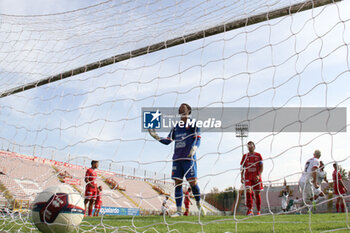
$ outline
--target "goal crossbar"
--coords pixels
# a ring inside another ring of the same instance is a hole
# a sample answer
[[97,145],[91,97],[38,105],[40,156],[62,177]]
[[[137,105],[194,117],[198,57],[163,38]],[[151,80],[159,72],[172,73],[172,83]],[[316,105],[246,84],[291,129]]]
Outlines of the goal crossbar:
[[0,98],[2,98],[18,93],[64,79],[90,71],[126,60],[172,47],[193,41],[236,29],[250,25],[256,24],[268,20],[273,19],[307,10],[314,8],[341,1],[342,0],[310,0],[308,1],[296,4],[283,8],[237,20],[216,26],[203,30],[165,41],[120,54],[101,60],[76,68],[39,80],[27,83],[10,89],[0,93]]

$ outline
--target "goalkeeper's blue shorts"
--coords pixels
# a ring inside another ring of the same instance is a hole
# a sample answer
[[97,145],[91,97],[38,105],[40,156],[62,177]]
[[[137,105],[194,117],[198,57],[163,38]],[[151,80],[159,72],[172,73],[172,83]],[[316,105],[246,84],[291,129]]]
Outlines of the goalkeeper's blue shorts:
[[191,159],[192,160],[181,160],[173,161],[172,172],[172,179],[183,179],[184,175],[185,176],[187,180],[193,178],[197,178],[197,166],[196,161]]

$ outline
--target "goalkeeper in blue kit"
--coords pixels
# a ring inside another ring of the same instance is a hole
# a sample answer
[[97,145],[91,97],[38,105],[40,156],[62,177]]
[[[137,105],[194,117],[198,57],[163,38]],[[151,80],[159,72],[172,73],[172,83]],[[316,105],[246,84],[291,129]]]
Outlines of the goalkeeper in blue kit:
[[175,141],[175,147],[173,157],[172,178],[175,182],[175,195],[177,211],[172,217],[177,217],[182,215],[182,206],[183,192],[182,185],[184,176],[190,184],[194,196],[197,204],[198,209],[203,216],[205,215],[205,211],[200,201],[200,190],[197,181],[197,175],[196,152],[200,144],[201,139],[200,132],[201,129],[192,124],[186,124],[188,117],[191,113],[191,107],[187,104],[183,103],[179,108],[179,115],[181,116],[181,120],[170,132],[167,138],[159,137],[154,130],[149,129],[149,132],[152,137],[163,144],[167,145],[174,141]]

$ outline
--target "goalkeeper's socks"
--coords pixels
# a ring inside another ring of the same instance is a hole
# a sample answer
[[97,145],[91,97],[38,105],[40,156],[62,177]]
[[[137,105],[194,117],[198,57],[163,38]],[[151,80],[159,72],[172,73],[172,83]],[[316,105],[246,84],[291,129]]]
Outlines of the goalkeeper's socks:
[[199,202],[200,200],[200,189],[198,185],[198,184],[195,185],[190,188],[192,188],[192,192],[194,196],[196,201]]
[[344,203],[341,203],[341,209],[343,213],[345,212],[345,208]]
[[183,186],[179,185],[175,187],[175,193],[176,205],[179,209],[180,207],[180,211],[181,213],[181,208],[182,204],[183,192],[182,187]]
[[177,212],[180,213],[182,212],[182,210],[181,206],[177,206]]

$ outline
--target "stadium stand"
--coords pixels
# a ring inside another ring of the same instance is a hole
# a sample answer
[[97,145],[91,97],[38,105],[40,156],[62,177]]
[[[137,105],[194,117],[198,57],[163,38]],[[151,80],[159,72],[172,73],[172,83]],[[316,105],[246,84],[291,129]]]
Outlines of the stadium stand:
[[[50,186],[58,185],[64,183],[71,185],[83,195],[85,187],[84,176],[85,178],[86,167],[33,156],[29,156],[7,151],[0,151],[0,169],[6,174],[0,176],[0,187],[5,188],[1,192],[1,194],[5,191],[10,195],[0,195],[3,201],[10,203],[21,201],[33,201],[37,193]],[[103,206],[113,207],[140,208],[143,214],[159,214],[161,206],[166,194],[173,195],[174,185],[172,182],[163,182],[153,179],[120,174],[108,171],[98,170],[98,185],[101,185],[103,189],[102,196]],[[176,211],[175,201],[171,200],[169,204],[170,211]],[[217,211],[215,208],[206,203],[205,206],[209,206],[211,211]],[[197,208],[193,204],[191,211],[196,212]],[[191,202],[195,203],[194,198]]]
[[101,185],[103,189],[102,199],[103,201],[103,205],[109,206],[113,206],[129,208],[136,208],[137,206],[126,197],[120,190],[115,187],[116,188],[110,188],[105,181],[105,177],[109,176],[113,176],[113,173],[103,172],[105,171],[100,171],[98,181],[98,185]]
[[9,152],[0,152],[0,162],[6,170],[5,175],[0,175],[0,180],[4,185],[11,193],[15,199],[31,200],[31,201],[35,198],[36,194],[47,187],[56,185],[60,184],[59,180],[54,176],[54,171],[50,165],[40,162],[39,162],[37,157],[31,157]]
[[[98,171],[99,176],[97,184],[102,186],[103,190],[102,196],[103,206],[118,207],[135,208],[137,206],[129,200],[117,190],[111,188],[105,183],[103,174],[105,175],[108,173],[103,171]],[[65,174],[69,176],[74,181],[74,186],[83,196],[85,188],[85,181],[84,181],[86,169],[85,167],[66,163],[56,163],[55,167],[58,173]]]
[[29,199],[25,193],[21,188],[15,181],[15,180],[11,178],[6,175],[7,176],[1,176],[0,179],[1,184],[5,186],[8,191],[10,192],[12,200],[13,199]]
[[0,209],[6,207],[7,205],[7,200],[3,195],[1,191],[0,194]]

